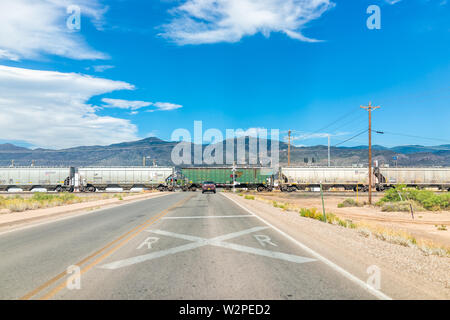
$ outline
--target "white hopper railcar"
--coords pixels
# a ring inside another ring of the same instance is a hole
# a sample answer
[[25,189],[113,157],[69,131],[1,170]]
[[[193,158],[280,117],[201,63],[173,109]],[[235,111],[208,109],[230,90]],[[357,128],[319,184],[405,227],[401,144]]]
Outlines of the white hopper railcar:
[[38,189],[42,188],[48,191],[73,191],[73,186],[74,168],[70,167],[0,167],[0,190],[5,191],[12,189],[21,189],[25,191],[29,191],[33,189]]
[[96,190],[104,190],[107,188],[122,188],[125,190],[129,190],[135,188],[158,189],[162,191],[173,190],[173,180],[175,169],[172,167],[80,167],[78,171],[80,191],[88,191],[92,192]]

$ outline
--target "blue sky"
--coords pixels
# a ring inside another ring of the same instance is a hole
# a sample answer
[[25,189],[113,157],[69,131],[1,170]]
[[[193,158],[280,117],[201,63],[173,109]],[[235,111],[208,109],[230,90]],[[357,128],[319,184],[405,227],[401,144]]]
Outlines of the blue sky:
[[[332,144],[338,144],[367,128],[367,113],[358,107],[371,101],[382,108],[373,112],[373,129],[404,135],[374,135],[374,143],[389,146],[409,144],[436,145],[450,143],[449,109],[450,93],[450,6],[445,0],[405,0],[392,4],[385,0],[358,1],[320,0],[322,6],[302,8],[306,13],[298,15],[292,14],[299,0],[263,0],[260,7],[238,5],[228,10],[203,5],[197,0],[173,1],[168,0],[136,1],[70,1],[81,6],[81,29],[75,32],[57,31],[65,26],[67,1],[62,1],[56,8],[50,8],[47,1],[42,1],[43,6],[29,9],[29,16],[50,9],[48,20],[37,26],[30,26],[29,18],[6,19],[0,25],[9,23],[15,35],[0,31],[0,80],[0,108],[2,115],[0,140],[28,146],[53,147],[111,143],[154,135],[168,141],[173,130],[183,127],[193,132],[193,120],[202,120],[204,128],[232,129],[269,128],[281,129],[283,137],[288,129],[293,129],[297,145],[326,144],[325,134],[332,134]],[[370,30],[366,27],[367,7],[373,3],[381,7],[381,30]],[[192,12],[183,11],[183,5],[209,15],[202,25],[192,24]],[[258,15],[262,9],[272,9],[275,17],[268,23]],[[366,144],[366,136],[362,135],[344,144],[348,146]],[[33,28],[41,28],[46,36],[33,38]],[[13,4],[27,1],[8,1],[12,10]],[[11,40],[13,36],[23,41],[15,43]],[[246,0],[240,3],[253,4],[254,0]],[[36,73],[36,71],[51,71],[56,73]],[[277,9],[287,5],[288,11]],[[292,18],[300,24],[291,23]]]

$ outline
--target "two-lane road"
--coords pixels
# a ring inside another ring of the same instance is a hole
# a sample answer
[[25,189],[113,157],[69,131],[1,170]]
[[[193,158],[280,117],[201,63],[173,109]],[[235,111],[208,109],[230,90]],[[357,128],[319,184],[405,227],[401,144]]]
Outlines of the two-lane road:
[[[0,298],[5,299],[25,298],[30,299],[376,299],[374,295],[318,259],[289,239],[221,194],[175,193],[165,196],[138,202],[0,235]],[[67,268],[73,265],[80,268],[70,269],[72,273],[67,274]],[[77,279],[77,270],[82,275]],[[72,286],[69,290],[66,283]]]

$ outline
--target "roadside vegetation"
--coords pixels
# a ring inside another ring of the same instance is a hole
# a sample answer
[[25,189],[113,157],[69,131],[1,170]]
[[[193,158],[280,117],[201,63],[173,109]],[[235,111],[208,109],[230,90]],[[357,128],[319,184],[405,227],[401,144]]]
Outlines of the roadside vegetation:
[[438,194],[429,190],[422,190],[414,188],[408,188],[404,185],[399,185],[386,191],[384,197],[377,202],[377,205],[381,207],[383,211],[410,211],[410,203],[415,211],[420,211],[428,210],[431,211],[450,210],[450,192],[446,192]]
[[11,196],[0,196],[0,210],[4,210],[6,212],[24,212],[22,211],[53,207],[67,205],[84,202],[109,199],[112,198],[117,198],[122,201],[124,197],[137,193],[101,194],[94,194],[81,197],[71,193],[52,194],[42,193],[35,193],[31,198],[25,198],[19,195]]
[[350,220],[345,220],[341,219],[334,214],[332,213],[326,213],[324,217],[323,212],[321,212],[315,208],[308,209],[304,208],[302,208],[299,212],[300,216],[317,220],[324,222],[326,222],[330,224],[337,225],[348,228],[354,229],[356,228],[356,224],[355,224]]
[[[354,222],[348,219],[342,219],[330,212],[326,212],[326,219],[326,223],[342,227],[356,230],[362,236],[369,238],[371,237],[377,239],[402,246],[415,248],[421,251],[426,255],[434,255],[444,257],[450,257],[450,247],[432,242],[432,241],[424,239],[417,239],[407,231],[399,229],[388,228],[365,222]],[[320,221],[325,222],[325,219],[322,211],[315,208],[300,208],[292,204],[274,201],[259,197],[255,197],[256,200],[264,202],[276,208],[280,208],[284,211],[288,211],[297,212],[301,217],[313,219]],[[435,226],[439,230],[446,231],[446,226]],[[408,212],[409,210],[409,202],[408,204]]]
[[353,200],[355,199],[347,198],[349,199],[345,199],[341,204],[340,202],[337,206],[338,208],[351,207],[362,207],[367,204],[365,203],[367,202],[360,202]]

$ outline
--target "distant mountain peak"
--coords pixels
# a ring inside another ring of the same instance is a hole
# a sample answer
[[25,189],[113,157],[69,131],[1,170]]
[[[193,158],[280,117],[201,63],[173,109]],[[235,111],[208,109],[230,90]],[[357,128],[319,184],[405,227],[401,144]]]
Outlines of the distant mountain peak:
[[0,144],[0,150],[3,151],[20,151],[31,150],[29,149],[24,147],[20,147],[10,143],[3,143],[5,144]]

